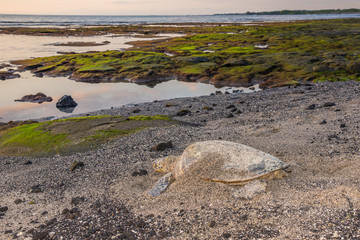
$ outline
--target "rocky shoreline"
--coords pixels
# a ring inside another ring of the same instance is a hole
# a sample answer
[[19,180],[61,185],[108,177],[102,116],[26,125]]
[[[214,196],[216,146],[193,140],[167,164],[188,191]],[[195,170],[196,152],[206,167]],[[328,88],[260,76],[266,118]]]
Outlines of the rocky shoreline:
[[[166,100],[98,111],[86,115],[119,115],[124,117],[161,114],[170,116],[180,123],[161,127],[151,127],[106,143],[97,149],[82,153],[75,152],[69,155],[40,158],[22,157],[0,157],[0,196],[0,239],[261,239],[359,239],[360,209],[359,169],[360,83],[350,82],[327,82],[304,86],[269,89],[248,94],[236,93]],[[292,172],[288,177],[269,182],[266,192],[248,200],[234,199],[231,194],[232,188],[218,184],[202,182],[188,176],[174,182],[166,192],[157,198],[150,197],[146,193],[162,175],[153,172],[151,162],[158,157],[181,153],[189,144],[200,141],[220,139],[242,143],[274,155],[291,166]],[[172,147],[155,151],[151,150],[156,144],[171,141]],[[80,164],[73,168],[74,161]],[[178,115],[180,109],[186,113]]]

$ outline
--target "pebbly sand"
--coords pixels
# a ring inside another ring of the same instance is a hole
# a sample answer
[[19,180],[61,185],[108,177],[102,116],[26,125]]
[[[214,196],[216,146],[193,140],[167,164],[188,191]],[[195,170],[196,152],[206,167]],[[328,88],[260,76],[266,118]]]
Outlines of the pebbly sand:
[[[360,239],[360,233],[360,158],[359,154],[360,100],[360,84],[355,82],[339,82],[335,83],[321,83],[311,86],[271,89],[248,94],[238,93],[168,100],[100,111],[89,114],[107,114],[127,116],[136,115],[169,114],[183,123],[159,128],[150,128],[105,144],[99,149],[84,153],[75,153],[69,156],[58,156],[46,158],[26,158],[0,157],[0,208],[7,207],[0,215],[0,239]],[[273,155],[290,165],[292,172],[289,177],[269,181],[266,192],[247,200],[233,198],[234,188],[220,184],[200,181],[196,176],[186,176],[176,180],[161,197],[153,198],[145,194],[162,175],[152,171],[151,161],[164,155],[179,154],[190,144],[199,141],[219,139],[232,141],[248,145]],[[149,151],[156,143],[172,141],[174,147],[163,151]],[[71,173],[69,169],[74,160],[83,162],[84,166]],[[175,116],[179,109],[191,110],[191,115]],[[139,113],[133,114],[134,109],[140,109]]]

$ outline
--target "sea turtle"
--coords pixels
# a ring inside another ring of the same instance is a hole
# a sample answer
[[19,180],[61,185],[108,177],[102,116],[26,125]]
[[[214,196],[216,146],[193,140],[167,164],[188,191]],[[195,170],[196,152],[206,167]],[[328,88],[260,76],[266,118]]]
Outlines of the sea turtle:
[[244,185],[255,180],[263,179],[268,180],[287,176],[287,171],[288,165],[277,158],[271,155],[248,146],[233,142],[227,141],[205,141],[192,144],[186,148],[181,156],[170,156],[157,159],[153,162],[154,171],[168,173],[162,177],[148,193],[154,197],[159,196],[162,192],[166,190],[169,185],[173,180],[177,179],[185,173],[189,174],[193,177],[195,176],[204,181],[221,183],[231,185]]

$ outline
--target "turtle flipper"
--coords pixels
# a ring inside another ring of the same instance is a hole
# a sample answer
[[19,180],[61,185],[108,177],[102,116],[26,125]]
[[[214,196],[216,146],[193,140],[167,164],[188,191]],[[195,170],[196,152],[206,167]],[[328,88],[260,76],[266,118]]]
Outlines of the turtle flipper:
[[170,184],[173,178],[172,175],[172,173],[167,173],[166,175],[161,178],[161,179],[157,181],[155,185],[148,193],[150,196],[155,197],[159,196],[161,193],[165,191]]

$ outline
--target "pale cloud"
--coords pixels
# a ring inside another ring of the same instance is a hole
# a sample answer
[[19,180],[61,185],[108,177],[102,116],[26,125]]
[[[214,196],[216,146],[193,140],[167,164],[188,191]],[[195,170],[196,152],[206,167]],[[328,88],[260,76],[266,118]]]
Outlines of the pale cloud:
[[360,8],[360,0],[354,0],[298,0],[107,0],[105,1],[95,0],[11,0],[1,0],[1,4],[0,13],[35,14],[70,14],[127,15],[175,15],[198,14],[228,13],[252,11],[265,11],[291,9],[309,9]]

